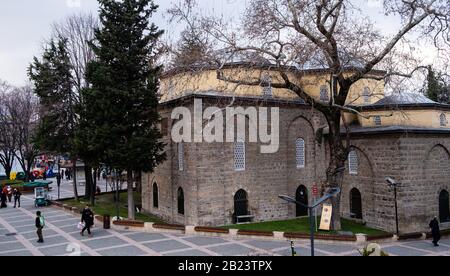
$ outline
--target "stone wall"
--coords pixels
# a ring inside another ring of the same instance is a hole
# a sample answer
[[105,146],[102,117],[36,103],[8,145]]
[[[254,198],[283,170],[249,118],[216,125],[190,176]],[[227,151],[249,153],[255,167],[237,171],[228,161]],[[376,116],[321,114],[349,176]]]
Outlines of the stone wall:
[[[280,200],[277,196],[285,194],[295,197],[297,188],[302,185],[308,189],[308,199],[312,202],[312,185],[316,183],[320,190],[325,180],[325,173],[328,163],[328,150],[324,138],[317,140],[316,131],[325,126],[325,120],[321,119],[321,115],[305,105],[276,103],[257,103],[263,106],[280,106],[280,150],[274,154],[260,154],[260,143],[246,143],[246,171],[236,172],[234,168],[234,143],[192,143],[184,144],[184,171],[178,171],[178,146],[165,137],[168,160],[158,167],[153,175],[143,174],[143,205],[144,211],[160,216],[172,223],[192,225],[214,226],[231,224],[234,210],[234,196],[239,189],[247,191],[250,213],[255,216],[254,221],[280,220],[295,217],[295,207]],[[350,192],[354,187],[361,192],[363,219],[369,226],[390,231],[395,231],[394,192],[385,182],[385,177],[392,177],[403,184],[398,193],[400,227],[401,233],[414,232],[427,230],[428,221],[434,216],[439,214],[439,193],[444,189],[450,192],[450,182],[449,159],[450,137],[443,135],[421,134],[401,134],[353,135],[351,140],[352,146],[358,157],[358,175],[349,175],[348,168],[345,173],[341,197],[341,209],[344,217],[350,215]],[[295,140],[302,137],[306,144],[306,166],[302,169],[296,169]],[[179,215],[177,211],[177,192],[180,187],[184,190],[186,215]],[[211,100],[203,99],[204,108],[212,105],[226,107],[229,100]],[[152,185],[158,182],[159,198],[159,208],[153,208]],[[161,111],[163,118],[170,118],[170,111],[180,103],[165,106]],[[193,110],[193,99],[183,101],[183,105]],[[239,106],[256,105],[245,101],[234,103]],[[173,122],[169,119],[169,129]]]

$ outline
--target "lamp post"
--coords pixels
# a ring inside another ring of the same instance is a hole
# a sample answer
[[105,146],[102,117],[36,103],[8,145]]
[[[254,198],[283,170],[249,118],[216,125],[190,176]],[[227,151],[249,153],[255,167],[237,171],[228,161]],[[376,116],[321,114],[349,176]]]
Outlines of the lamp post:
[[395,212],[396,230],[396,234],[398,238],[399,235],[399,227],[398,212],[397,193],[397,187],[398,187],[402,184],[397,182],[392,178],[387,176],[386,181],[388,184],[388,186],[394,189],[394,194]]
[[280,195],[279,198],[288,202],[308,208],[309,212],[310,228],[311,252],[311,256],[315,256],[314,243],[314,221],[313,210],[326,201],[336,196],[341,192],[341,188],[331,188],[325,195],[312,205],[308,206],[298,201],[297,201],[291,197],[284,195]]

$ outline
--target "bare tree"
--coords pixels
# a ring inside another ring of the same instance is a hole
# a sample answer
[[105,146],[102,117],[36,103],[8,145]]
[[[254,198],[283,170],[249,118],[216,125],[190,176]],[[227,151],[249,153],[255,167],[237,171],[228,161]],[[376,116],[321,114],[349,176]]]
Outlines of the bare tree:
[[13,123],[12,117],[10,111],[10,104],[11,94],[14,88],[5,82],[0,80],[0,98],[1,102],[0,107],[0,163],[3,167],[6,175],[9,180],[13,166],[15,154],[15,149],[17,141],[17,133]]
[[36,128],[39,122],[39,102],[30,86],[26,86],[24,87],[15,89],[10,98],[8,104],[12,122],[14,126],[16,138],[16,143],[15,156],[25,174],[25,179],[27,182],[35,159],[39,152],[32,141]]
[[[69,111],[73,113],[71,117],[76,121],[80,118],[76,113],[75,106],[83,105],[80,95],[81,90],[89,86],[85,78],[86,68],[89,62],[93,61],[95,59],[95,55],[90,44],[95,39],[95,29],[98,29],[100,24],[97,17],[90,13],[80,13],[69,16],[59,23],[54,23],[52,26],[52,38],[55,39],[64,38],[67,42],[66,46],[72,68],[73,81],[75,89],[70,101],[70,106],[72,107]],[[94,181],[92,177],[92,168],[89,164],[85,164],[86,179],[85,196],[90,197],[93,202],[95,192]],[[76,165],[78,157],[73,156],[72,159],[73,167],[73,171],[76,172]],[[76,173],[74,173],[74,184],[76,187]]]
[[[393,35],[388,35],[377,29],[375,23],[357,7],[357,1],[347,0],[250,0],[241,22],[234,22],[224,18],[213,16],[203,16],[192,11],[199,10],[194,0],[185,0],[174,6],[169,12],[192,27],[199,29],[196,33],[213,37],[217,55],[217,79],[238,85],[263,86],[262,79],[249,74],[243,79],[241,74],[233,74],[225,65],[237,59],[244,59],[253,63],[256,68],[261,68],[261,60],[270,67],[270,71],[274,74],[272,88],[289,89],[323,115],[328,124],[329,165],[327,171],[327,188],[342,187],[345,164],[351,149],[350,136],[350,129],[344,119],[344,127],[347,133],[347,138],[341,136],[341,122],[344,112],[364,116],[350,104],[349,93],[354,84],[363,79],[383,80],[390,81],[409,78],[415,73],[427,67],[420,64],[421,60],[413,55],[415,43],[418,38],[436,49],[440,56],[449,56],[450,5],[447,0],[387,0],[382,2],[384,15],[399,20],[399,26]],[[307,93],[301,79],[301,69],[324,68],[328,70],[331,96],[328,102],[322,102]],[[333,208],[333,229],[340,230],[340,196],[332,200]],[[253,59],[254,54],[263,59]]]
[[88,86],[88,84],[85,79],[85,75],[87,64],[91,61],[95,59],[95,55],[89,44],[94,38],[94,30],[99,27],[99,22],[97,17],[90,13],[81,13],[69,16],[59,23],[54,23],[52,26],[52,38],[63,38],[67,39],[67,46],[70,58],[70,61],[73,68],[74,82],[78,93],[84,88]]

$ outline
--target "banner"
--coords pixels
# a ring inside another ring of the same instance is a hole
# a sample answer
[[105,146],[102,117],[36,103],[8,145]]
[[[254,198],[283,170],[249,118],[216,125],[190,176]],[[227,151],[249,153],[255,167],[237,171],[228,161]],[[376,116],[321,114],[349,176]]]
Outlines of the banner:
[[323,207],[321,221],[320,228],[318,229],[325,231],[330,231],[331,229],[331,225],[332,211],[333,209],[331,204],[324,204]]

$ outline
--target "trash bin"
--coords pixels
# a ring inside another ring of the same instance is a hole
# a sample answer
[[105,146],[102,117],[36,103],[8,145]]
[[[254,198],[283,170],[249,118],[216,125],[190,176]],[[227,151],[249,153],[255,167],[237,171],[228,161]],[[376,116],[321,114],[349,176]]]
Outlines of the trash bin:
[[103,218],[103,228],[106,229],[110,229],[111,227],[110,222],[111,224],[110,215],[104,215]]

